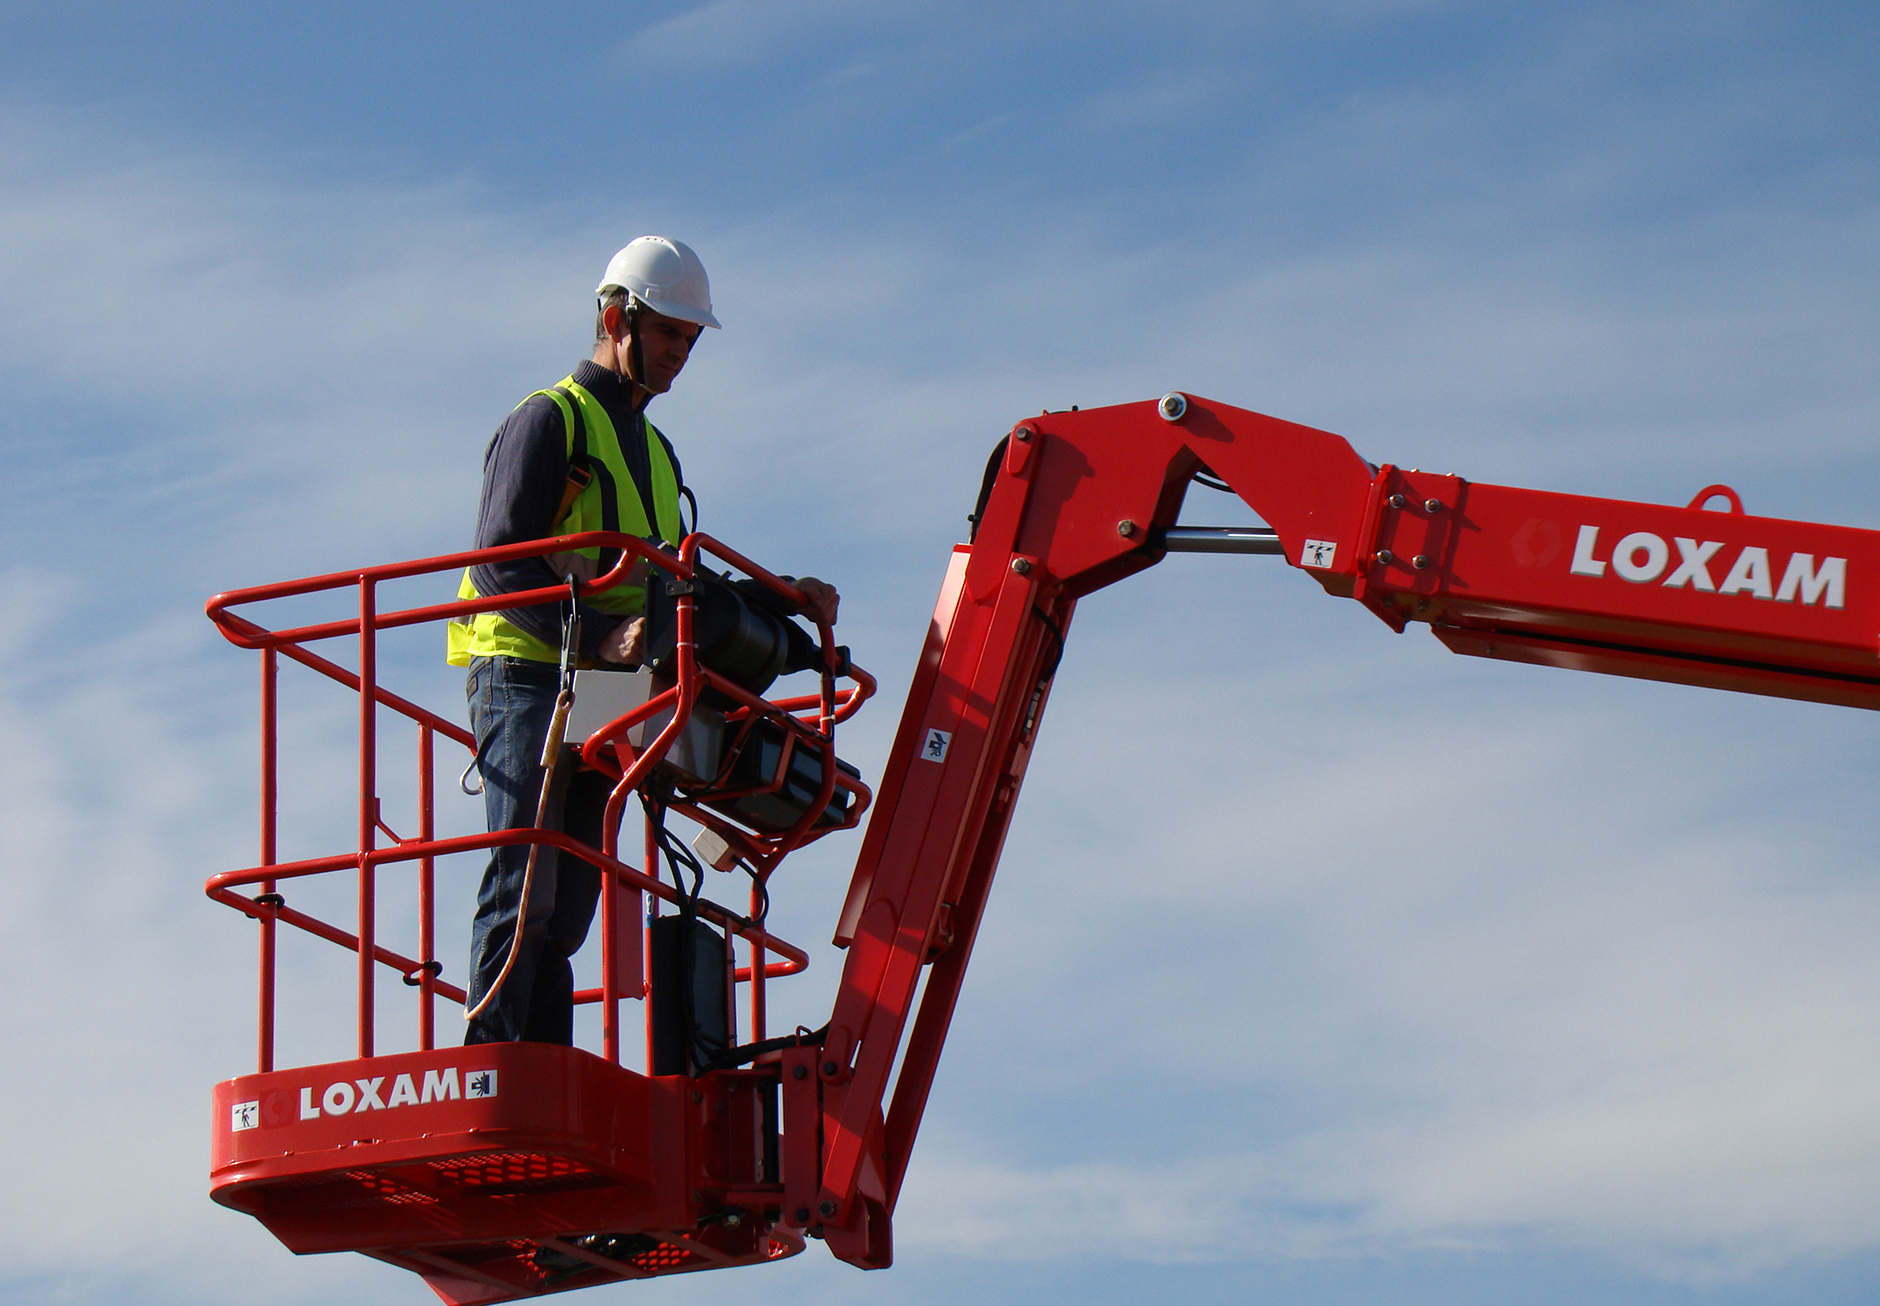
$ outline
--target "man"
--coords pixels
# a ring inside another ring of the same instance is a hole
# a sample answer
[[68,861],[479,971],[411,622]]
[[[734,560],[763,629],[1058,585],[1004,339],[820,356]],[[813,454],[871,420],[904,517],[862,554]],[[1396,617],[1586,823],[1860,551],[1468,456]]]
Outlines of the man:
[[[505,420],[486,450],[476,549],[595,530],[620,531],[675,547],[683,535],[679,509],[684,480],[671,444],[643,417],[647,403],[670,388],[706,327],[716,328],[705,269],[688,245],[648,235],[633,241],[613,257],[599,286],[594,354],[555,387],[529,395]],[[540,761],[559,686],[562,628],[557,604],[490,612],[450,624],[450,662],[469,668],[467,689],[490,831],[533,826],[543,777]],[[572,958],[582,944],[598,900],[601,878],[592,865],[539,851],[521,940],[502,986],[470,1021],[465,1042],[532,1041],[572,1044]],[[467,1013],[476,1011],[509,961],[530,848],[520,845],[494,849],[480,888],[473,930]],[[634,666],[645,653],[645,587],[636,580],[594,596],[581,605],[578,656],[583,665]],[[458,593],[470,597],[564,585],[569,574],[590,581],[606,569],[598,549],[470,567]],[[579,771],[568,784],[560,828],[596,848],[611,780],[596,771]],[[821,618],[833,624],[840,598],[833,588],[811,577],[797,582]]]

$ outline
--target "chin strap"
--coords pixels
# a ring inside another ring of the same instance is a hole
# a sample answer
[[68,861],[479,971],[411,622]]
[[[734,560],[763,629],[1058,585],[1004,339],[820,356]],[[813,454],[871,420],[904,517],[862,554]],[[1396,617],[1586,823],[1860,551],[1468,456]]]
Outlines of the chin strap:
[[640,306],[638,299],[629,293],[625,314],[628,346],[628,379],[644,396],[637,405],[640,412],[650,403],[652,395],[640,380],[645,374],[642,346],[637,331],[637,322]]
[[[644,411],[654,394],[644,386],[641,378],[646,374],[642,346],[637,330],[637,322],[642,303],[630,293],[624,311],[628,352],[627,380],[644,395],[638,405],[638,411]],[[695,347],[705,328],[701,325],[695,329],[687,348]]]

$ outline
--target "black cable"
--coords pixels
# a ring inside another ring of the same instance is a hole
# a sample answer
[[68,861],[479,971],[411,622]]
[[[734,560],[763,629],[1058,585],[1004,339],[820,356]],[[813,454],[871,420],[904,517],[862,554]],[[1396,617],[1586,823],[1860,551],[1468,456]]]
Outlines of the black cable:
[[639,311],[639,301],[630,293],[628,297],[626,311],[627,334],[629,345],[629,379],[645,392],[646,398],[640,405],[637,411],[643,412],[653,395],[646,389],[642,379],[645,375],[641,344],[637,331],[637,322]]
[[748,1063],[767,1053],[795,1047],[811,1046],[822,1047],[826,1041],[830,1025],[826,1024],[816,1031],[806,1031],[800,1027],[794,1034],[776,1037],[725,1049],[710,1064],[709,1069],[724,1069]]
[[[666,807],[642,794],[642,803],[659,848],[665,855],[680,897],[679,914],[682,922],[680,931],[681,1017],[691,1061],[701,1070],[710,1069],[725,1049],[724,1043],[706,1034],[697,1016],[694,985],[697,968],[695,921],[702,896],[704,867],[690,849],[678,841],[665,826]],[[689,895],[684,887],[683,873],[686,869],[692,871],[693,885]]]
[[[643,806],[659,847],[664,853],[672,872],[674,886],[681,898],[680,913],[690,916],[697,915],[697,904],[702,894],[704,868],[692,851],[677,840],[665,826],[666,806],[642,794]],[[683,872],[688,870],[693,874],[693,887],[688,895],[684,884]]]
[[1034,605],[1033,612],[1045,625],[1055,641],[1054,650],[1047,666],[1041,671],[1039,683],[1041,687],[1053,679],[1061,661],[1065,647],[1065,639],[1062,629],[1040,606]]
[[750,919],[750,923],[761,927],[766,922],[770,906],[770,900],[767,885],[760,877],[756,869],[741,858],[736,865],[750,877],[754,891],[761,903],[755,916]]
[[1062,628],[1038,605],[1034,604],[1032,612],[1045,626],[1055,641],[1054,648],[1047,664],[1042,668],[1033,690],[1021,728],[1021,736],[1029,738],[1036,724],[1047,688],[1053,680],[1064,653],[1065,642]]
[[1193,474],[1191,480],[1207,488],[1228,493],[1236,493],[1233,488],[1216,474],[1205,464],[1201,464]]
[[977,531],[993,489],[1000,465],[1009,441],[1009,436],[1001,438],[994,447],[986,465],[974,511],[968,518],[970,526],[969,543],[976,540]]

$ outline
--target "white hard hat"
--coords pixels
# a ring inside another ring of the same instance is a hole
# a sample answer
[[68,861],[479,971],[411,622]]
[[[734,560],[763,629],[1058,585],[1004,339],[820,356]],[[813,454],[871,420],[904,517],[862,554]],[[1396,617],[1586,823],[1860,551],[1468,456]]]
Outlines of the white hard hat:
[[712,313],[708,278],[703,265],[693,250],[682,242],[659,236],[641,236],[614,254],[595,293],[602,296],[611,288],[620,287],[656,313],[698,325],[719,328],[720,324]]

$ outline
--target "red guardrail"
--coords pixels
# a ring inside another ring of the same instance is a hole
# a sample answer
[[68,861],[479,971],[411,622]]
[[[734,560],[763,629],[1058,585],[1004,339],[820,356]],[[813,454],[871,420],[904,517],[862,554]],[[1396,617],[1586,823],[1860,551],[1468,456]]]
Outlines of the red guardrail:
[[[627,799],[682,730],[702,689],[709,686],[739,703],[732,719],[766,717],[786,730],[786,744],[769,790],[783,785],[794,748],[807,743],[821,751],[824,775],[820,796],[794,828],[779,835],[746,831],[701,804],[767,787],[714,791],[672,807],[720,834],[750,863],[753,873],[750,914],[744,917],[708,900],[697,899],[696,912],[747,943],[751,961],[734,971],[736,982],[752,984],[752,1039],[765,1038],[765,980],[802,971],[809,964],[805,951],[768,933],[763,924],[769,877],[786,854],[827,832],[854,827],[872,799],[868,788],[836,770],[833,727],[850,717],[874,691],[876,681],[858,666],[841,667],[828,624],[817,622],[824,661],[821,692],[770,703],[697,664],[692,643],[693,600],[687,595],[677,603],[677,678],[671,687],[591,736],[582,749],[584,761],[618,777],[605,817],[605,847],[594,850],[559,832],[527,828],[438,839],[435,827],[435,740],[440,734],[474,752],[475,741],[467,729],[379,685],[376,635],[383,630],[566,599],[564,586],[381,612],[376,601],[379,584],[487,563],[596,547],[621,551],[610,571],[578,589],[584,598],[619,584],[639,558],[679,580],[691,580],[701,550],[733,565],[798,606],[808,606],[797,588],[713,539],[694,533],[674,555],[617,532],[588,533],[372,567],[231,591],[209,599],[205,612],[232,643],[262,652],[260,864],[210,877],[205,893],[260,923],[258,1063],[263,1073],[274,1068],[276,1021],[276,928],[282,922],[356,953],[358,1056],[374,1056],[376,967],[387,966],[419,990],[418,1047],[435,1047],[435,998],[464,1003],[465,990],[441,980],[435,954],[435,860],[445,855],[533,842],[587,861],[605,874],[601,903],[603,985],[575,993],[577,1003],[602,1003],[604,1055],[619,1063],[619,999],[645,995],[641,958],[618,955],[619,923],[643,893],[676,906],[684,891],[660,878],[657,846],[649,823],[645,871],[619,859],[618,826]],[[343,853],[286,863],[277,859],[279,719],[276,681],[283,655],[359,694],[357,847]],[[378,714],[384,707],[418,726],[418,833],[407,839],[383,820],[378,786]],[[418,955],[412,958],[379,944],[376,927],[379,866],[418,862]],[[275,631],[233,612],[236,607],[348,588],[357,589],[358,616]],[[286,905],[281,882],[347,871],[357,872],[357,917],[352,931]],[[356,672],[301,646],[343,636],[359,640]],[[657,739],[637,752],[625,739],[629,728],[668,707],[679,707]],[[849,812],[840,826],[813,827],[838,784],[850,794]],[[853,685],[837,692],[838,669]]]

